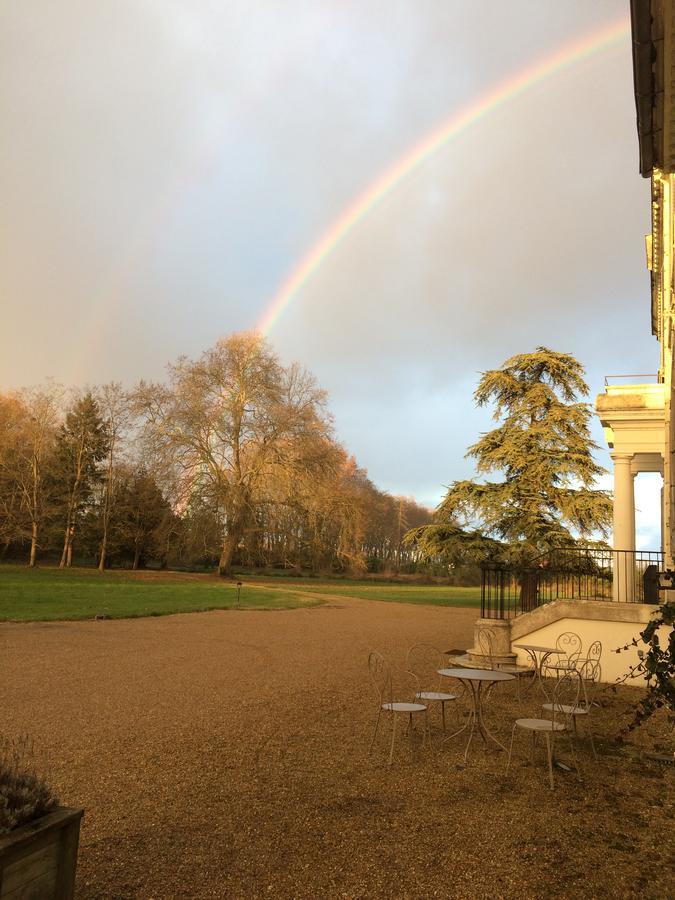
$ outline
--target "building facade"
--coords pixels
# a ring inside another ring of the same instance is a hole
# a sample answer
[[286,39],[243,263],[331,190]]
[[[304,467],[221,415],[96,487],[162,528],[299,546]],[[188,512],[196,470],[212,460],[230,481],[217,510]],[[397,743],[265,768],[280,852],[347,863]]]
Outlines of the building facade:
[[674,241],[675,137],[675,0],[633,0],[631,5],[633,40],[633,60],[640,166],[641,176],[651,179],[651,233],[646,237],[647,259],[651,284],[651,314],[652,330],[660,345],[659,380],[663,387],[664,407],[664,439],[663,544],[666,568],[675,568],[675,474],[674,467],[675,437],[673,413],[674,378],[673,365],[673,319],[675,304],[673,277]]
[[603,425],[614,464],[615,496],[614,547],[619,550],[635,550],[633,479],[640,471],[660,471],[663,476],[661,523],[661,541],[666,569],[675,569],[675,445],[673,352],[675,303],[674,269],[675,131],[675,0],[631,0],[633,67],[640,174],[651,181],[651,232],[646,237],[646,258],[650,281],[652,332],[659,343],[658,371],[650,383],[635,379],[607,385],[605,392],[597,398],[596,409]]

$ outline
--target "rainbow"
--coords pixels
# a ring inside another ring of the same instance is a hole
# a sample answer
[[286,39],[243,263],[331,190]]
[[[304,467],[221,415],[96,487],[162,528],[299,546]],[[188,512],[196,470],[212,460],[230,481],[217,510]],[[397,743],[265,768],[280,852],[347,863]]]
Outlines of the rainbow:
[[452,140],[497,109],[514,100],[541,82],[619,43],[630,35],[630,22],[626,16],[563,45],[547,56],[533,63],[492,88],[455,113],[392,164],[358,196],[348,206],[331,224],[290,273],[267,306],[256,327],[262,334],[268,334],[292,300],[332,252],[375,207],[408,176],[430,159]]

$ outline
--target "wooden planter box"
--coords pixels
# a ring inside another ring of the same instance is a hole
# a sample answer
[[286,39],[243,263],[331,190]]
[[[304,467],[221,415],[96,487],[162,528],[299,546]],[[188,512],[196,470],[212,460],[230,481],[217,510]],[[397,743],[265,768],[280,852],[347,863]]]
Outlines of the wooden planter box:
[[0,837],[0,900],[72,900],[74,895],[75,875],[80,825],[84,810],[57,807],[54,811],[34,821]]

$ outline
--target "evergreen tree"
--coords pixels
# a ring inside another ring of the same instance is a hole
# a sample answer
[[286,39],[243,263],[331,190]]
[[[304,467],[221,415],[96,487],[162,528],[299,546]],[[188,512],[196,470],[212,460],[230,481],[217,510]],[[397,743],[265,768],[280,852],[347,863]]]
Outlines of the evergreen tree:
[[64,539],[60,568],[71,565],[74,535],[79,514],[91,497],[96,482],[100,479],[99,464],[108,452],[108,438],[98,405],[91,393],[87,393],[76,401],[67,415],[58,435],[56,453],[56,466],[53,475],[61,490],[65,522]]
[[121,487],[117,496],[111,530],[111,548],[115,550],[120,557],[132,560],[132,569],[144,568],[149,557],[161,558],[163,554],[161,538],[165,536],[167,525],[173,517],[170,505],[152,476],[142,469],[133,474]]
[[118,475],[120,448],[124,443],[125,432],[130,426],[132,419],[129,400],[120,383],[112,382],[101,387],[98,392],[98,402],[104,418],[107,441],[107,456],[100,507],[100,528],[101,532],[98,569],[101,573],[105,571],[108,548],[109,530],[115,495],[115,485]]
[[553,547],[573,544],[579,538],[587,541],[598,534],[607,535],[612,519],[612,501],[607,493],[592,487],[603,470],[592,457],[596,445],[589,434],[590,406],[578,398],[589,395],[582,365],[570,355],[539,347],[532,353],[517,355],[507,360],[500,368],[483,373],[474,397],[478,406],[494,404],[493,418],[500,424],[468,448],[467,456],[474,459],[479,475],[503,474],[503,481],[455,481],[437,510],[434,524],[409,534],[423,552],[460,551],[467,546],[476,555],[483,552],[494,554],[504,541],[513,550],[525,555],[539,554]]

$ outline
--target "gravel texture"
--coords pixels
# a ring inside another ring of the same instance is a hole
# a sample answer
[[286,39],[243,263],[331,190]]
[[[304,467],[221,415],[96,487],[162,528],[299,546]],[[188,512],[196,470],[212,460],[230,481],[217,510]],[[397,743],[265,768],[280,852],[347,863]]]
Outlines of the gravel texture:
[[[665,750],[670,738],[664,719],[657,719],[623,747],[609,739],[626,719],[637,689],[604,690],[596,719],[601,759],[596,763],[584,743],[581,748],[582,778],[556,771],[556,790],[550,793],[542,754],[529,766],[525,737],[517,742],[511,775],[504,776],[505,754],[475,743],[463,765],[464,735],[428,752],[417,735],[399,740],[393,767],[387,767],[388,731],[383,727],[371,757],[367,751],[377,707],[365,664],[369,650],[378,649],[391,659],[395,672],[402,672],[407,647],[424,640],[446,649],[471,646],[475,611],[333,598],[323,607],[272,612],[225,611],[136,620],[0,625],[0,728],[10,735],[28,733],[34,740],[39,765],[66,804],[85,806],[78,867],[77,898],[336,897],[469,898],[618,897],[662,898],[673,895],[668,855],[672,848],[673,766],[642,758],[640,749]],[[512,685],[496,687],[489,701],[490,723],[504,741],[518,712]],[[526,715],[540,705],[531,697],[524,702]]]

